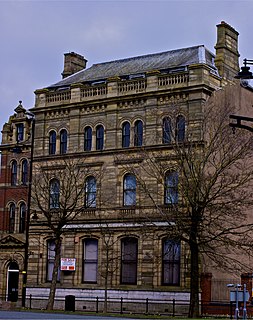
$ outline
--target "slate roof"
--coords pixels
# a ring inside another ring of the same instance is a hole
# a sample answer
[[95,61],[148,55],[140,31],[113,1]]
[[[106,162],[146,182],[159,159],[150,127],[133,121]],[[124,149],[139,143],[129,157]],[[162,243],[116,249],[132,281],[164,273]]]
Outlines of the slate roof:
[[123,59],[107,62],[94,64],[89,68],[80,71],[48,87],[49,88],[67,86],[76,83],[89,82],[103,80],[112,77],[119,76],[123,77],[129,75],[143,73],[154,70],[166,70],[172,68],[187,66],[198,63],[204,63],[210,66],[216,70],[213,61],[214,55],[202,45],[180,49],[164,52],[146,55]]

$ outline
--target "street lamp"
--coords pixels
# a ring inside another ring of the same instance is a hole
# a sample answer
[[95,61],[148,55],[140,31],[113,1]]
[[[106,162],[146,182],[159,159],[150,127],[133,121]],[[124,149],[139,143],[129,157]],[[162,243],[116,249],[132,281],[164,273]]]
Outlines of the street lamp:
[[[244,123],[241,122],[244,121],[252,123],[253,123],[253,118],[251,117],[242,116],[238,115],[230,115],[229,118],[233,120],[230,122],[229,126],[232,127],[233,131],[234,132],[236,128],[240,128],[253,132],[253,127],[248,125]],[[246,65],[253,65],[253,60],[251,59],[246,59],[246,57],[243,61],[243,67],[242,65],[241,70],[235,77],[236,79],[240,79],[242,86],[247,87],[248,85],[247,79],[253,79],[253,75],[251,71],[250,72],[250,67]],[[236,119],[236,122],[232,121]]]
[[253,60],[249,59],[246,59],[246,57],[243,61],[244,66],[241,67],[241,71],[234,77],[237,79],[253,79],[253,75],[251,71],[250,72],[250,67],[246,66],[249,65],[253,65]]
[[28,192],[27,208],[26,229],[25,247],[24,258],[24,267],[23,272],[22,297],[22,307],[24,307],[25,309],[26,303],[26,296],[27,274],[28,265],[29,253],[29,230],[30,220],[31,202],[32,180],[33,164],[34,142],[35,120],[35,115],[27,110],[26,115],[30,118],[28,118],[31,122],[32,125],[31,130],[31,143],[30,162],[29,171]]

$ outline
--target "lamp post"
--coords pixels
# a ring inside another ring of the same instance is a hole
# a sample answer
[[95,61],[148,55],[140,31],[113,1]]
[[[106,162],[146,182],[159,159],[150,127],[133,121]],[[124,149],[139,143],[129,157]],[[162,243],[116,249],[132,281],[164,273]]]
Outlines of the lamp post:
[[[242,121],[253,123],[253,118],[251,117],[242,116],[238,115],[230,115],[229,118],[233,121],[229,124],[232,128],[234,132],[236,128],[240,128],[253,132],[253,127],[246,124],[245,123],[245,122],[242,123]],[[242,65],[241,70],[235,77],[236,79],[240,79],[241,83],[244,87],[248,85],[248,81],[246,85],[245,86],[245,82],[241,82],[244,80],[247,81],[247,79],[253,79],[253,75],[251,71],[250,72],[250,67],[246,65],[253,65],[253,60],[251,59],[246,59],[246,57],[243,61],[243,67]],[[235,119],[236,121],[236,122],[234,121]]]
[[26,296],[27,274],[28,265],[29,253],[29,230],[30,220],[31,202],[32,180],[33,164],[34,142],[35,121],[35,117],[33,113],[29,112],[25,112],[30,118],[32,126],[31,129],[31,145],[30,160],[29,173],[28,190],[27,211],[26,223],[25,236],[26,234],[25,242],[24,263],[23,275],[22,292],[22,307],[24,307],[25,309],[26,303]]

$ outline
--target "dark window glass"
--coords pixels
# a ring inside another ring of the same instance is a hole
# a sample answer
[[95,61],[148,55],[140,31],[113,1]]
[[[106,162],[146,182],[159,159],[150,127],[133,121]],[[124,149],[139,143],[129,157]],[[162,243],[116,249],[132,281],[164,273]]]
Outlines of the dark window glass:
[[179,115],[176,120],[176,133],[175,131],[176,140],[179,142],[183,142],[185,139],[185,120],[184,116],[180,115]]
[[54,131],[50,131],[49,136],[49,154],[51,154],[52,155],[56,153],[56,132]]
[[86,282],[96,283],[97,281],[97,277],[98,257],[98,240],[96,239],[85,239],[84,241],[83,254],[84,258],[83,263],[83,281]]
[[134,146],[142,146],[143,142],[143,124],[141,120],[137,120],[135,123],[134,128]]
[[86,127],[84,131],[84,150],[87,151],[91,151],[92,145],[92,128],[90,127]]
[[16,125],[16,131],[17,129],[16,134],[17,134],[16,138],[17,142],[23,141],[24,139],[24,124],[22,123]]
[[67,135],[67,131],[64,129],[63,128],[60,132],[60,154],[65,154],[67,151],[67,139],[68,139]]
[[11,185],[17,185],[17,161],[15,160],[13,160],[11,164]]
[[13,204],[10,204],[9,209],[9,233],[14,233],[15,229],[15,204],[11,203]]
[[19,208],[19,233],[24,233],[25,231],[26,215],[26,205],[23,203],[22,203]]
[[130,126],[129,122],[124,122],[122,126],[122,147],[125,148],[129,147],[130,145]]
[[21,173],[21,183],[24,185],[26,185],[28,181],[28,162],[25,158],[22,162],[21,169],[22,170]]
[[52,179],[50,182],[50,209],[55,209],[59,208],[59,204],[60,190],[60,184],[58,180],[56,179]]
[[171,119],[167,117],[163,119],[163,144],[167,144],[171,143],[172,128],[171,127]]
[[137,268],[138,246],[138,240],[134,238],[128,237],[121,240],[121,283],[124,284],[136,284],[137,282]]
[[[47,281],[52,281],[53,270],[54,266],[55,256],[55,240],[51,239],[47,241]],[[60,279],[60,266],[58,270],[57,281],[61,280]]]
[[123,185],[123,205],[126,206],[131,206],[136,205],[136,179],[134,175],[130,174],[126,174],[124,178]]
[[180,241],[168,240],[167,239],[163,241],[163,253],[162,262],[163,260],[162,267],[162,283],[166,285],[179,285],[180,283]]
[[165,198],[164,200],[165,204],[177,204],[178,202],[178,173],[176,172],[170,172],[166,174],[165,179]]
[[104,146],[104,129],[102,125],[98,125],[96,129],[96,150],[103,150]]
[[96,179],[93,177],[91,176],[87,178],[85,182],[85,207],[87,208],[92,207],[92,208],[96,207],[96,194],[97,190],[96,183]]

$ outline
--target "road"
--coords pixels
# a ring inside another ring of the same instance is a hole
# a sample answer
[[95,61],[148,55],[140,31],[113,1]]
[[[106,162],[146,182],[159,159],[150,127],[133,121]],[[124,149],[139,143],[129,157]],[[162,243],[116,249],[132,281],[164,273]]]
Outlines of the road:
[[130,318],[114,317],[104,316],[106,317],[101,316],[81,315],[68,314],[60,313],[51,313],[23,311],[0,311],[0,319],[6,320],[13,319],[37,320],[40,319],[55,320],[53,319],[64,320],[75,320],[77,319],[90,320],[94,319],[99,320],[99,319],[104,320],[120,320],[125,319],[138,320],[140,319]]

